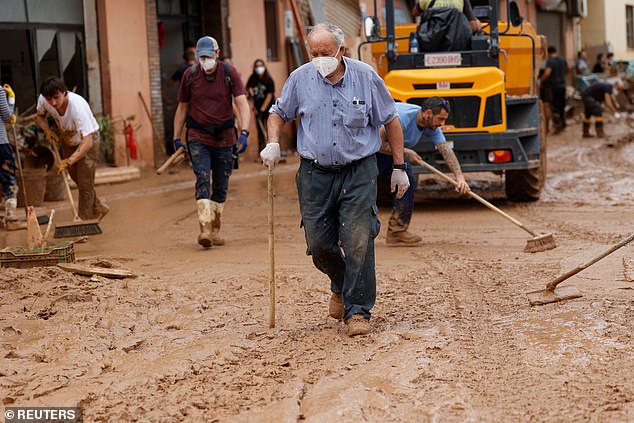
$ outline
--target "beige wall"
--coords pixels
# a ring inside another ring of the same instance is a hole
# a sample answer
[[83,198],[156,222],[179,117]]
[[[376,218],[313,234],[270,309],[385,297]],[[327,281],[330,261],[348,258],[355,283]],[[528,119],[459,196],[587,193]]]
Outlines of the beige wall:
[[610,43],[616,59],[619,60],[634,59],[634,51],[627,48],[626,27],[626,5],[634,6],[634,0],[609,0],[605,5],[605,14],[606,18],[605,29],[606,40]]
[[[150,166],[154,164],[151,126],[138,95],[139,90],[144,97],[146,102],[150,101],[150,89],[148,55],[148,46],[145,17],[145,0],[107,0],[104,5],[108,53],[109,60],[108,69],[110,84],[112,119],[123,118],[134,114],[135,139],[140,159],[135,164],[142,166]],[[120,132],[121,127],[119,124],[115,144],[115,157],[117,165],[126,165],[126,149],[124,136]]]
[[[603,0],[587,1],[588,9],[588,14],[585,18],[581,20],[580,26],[581,28],[583,48],[586,49],[592,49],[604,45],[606,41],[606,32],[605,28],[606,24],[605,8],[606,6]],[[589,51],[588,58],[591,67],[594,62],[594,58]],[[615,2],[617,0],[609,0]]]

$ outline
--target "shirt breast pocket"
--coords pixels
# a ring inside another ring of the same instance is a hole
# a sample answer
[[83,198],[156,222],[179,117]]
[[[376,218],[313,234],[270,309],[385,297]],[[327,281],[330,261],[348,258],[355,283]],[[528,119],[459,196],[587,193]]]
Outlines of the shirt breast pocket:
[[345,126],[352,128],[362,128],[367,126],[368,122],[368,117],[366,111],[366,104],[349,104],[345,113],[343,121]]

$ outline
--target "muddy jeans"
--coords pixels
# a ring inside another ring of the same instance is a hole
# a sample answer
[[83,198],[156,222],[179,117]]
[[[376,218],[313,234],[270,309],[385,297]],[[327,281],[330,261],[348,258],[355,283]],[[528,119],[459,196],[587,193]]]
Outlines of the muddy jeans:
[[327,275],[331,281],[331,292],[342,294],[345,311],[344,320],[358,313],[369,319],[371,309],[374,305],[376,296],[376,280],[375,273],[374,240],[380,229],[376,204],[376,186],[377,168],[375,155],[356,161],[348,167],[335,171],[330,171],[318,168],[309,160],[302,159],[296,178],[300,208],[308,249],[316,268]]
[[410,183],[410,187],[402,198],[396,199],[394,193],[390,193],[391,178],[393,167],[392,155],[377,153],[377,163],[379,171],[378,177],[379,181],[378,186],[383,192],[378,194],[383,198],[388,198],[392,199],[393,209],[388,225],[388,229],[392,232],[402,232],[408,229],[412,216],[414,204],[414,195],[416,188],[416,179],[410,166],[407,167],[407,175]]
[[[228,189],[229,178],[232,172],[233,166],[232,147],[212,147],[198,142],[194,139],[188,140],[188,146],[193,170],[196,176],[195,193],[196,200],[205,199],[209,199],[218,203],[225,203]],[[210,190],[210,179],[211,181],[211,193]]]
[[[69,173],[72,179],[77,185],[79,194],[78,209],[78,214],[81,219],[85,220],[94,219],[101,215],[104,205],[97,196],[95,189],[95,172],[97,163],[99,159],[100,142],[98,136],[93,136],[93,146],[85,156],[68,168]],[[66,158],[70,157],[77,147],[75,146],[68,146],[62,143],[62,158]]]
[[2,191],[5,200],[16,196],[18,188],[15,175],[15,161],[11,145],[7,143],[8,144],[0,144],[0,183],[2,186]]

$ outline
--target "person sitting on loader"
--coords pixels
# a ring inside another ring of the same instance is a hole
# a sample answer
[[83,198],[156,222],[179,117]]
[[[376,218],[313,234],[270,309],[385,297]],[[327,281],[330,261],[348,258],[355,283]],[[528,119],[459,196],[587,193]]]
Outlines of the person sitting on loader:
[[620,115],[612,98],[612,95],[615,90],[623,90],[624,86],[620,80],[613,84],[600,82],[594,84],[586,88],[582,92],[582,96],[584,105],[583,138],[593,137],[590,133],[591,120],[594,115],[595,123],[596,136],[604,139],[605,135],[603,126],[602,107],[601,103],[605,102],[606,106],[614,113],[615,118],[620,118]]
[[[432,97],[425,100],[422,106],[407,103],[397,102],[396,108],[402,127],[405,147],[404,152],[406,162],[422,161],[421,157],[414,151],[410,149],[424,139],[431,140],[444,159],[447,165],[454,175],[458,184],[455,190],[462,194],[466,194],[470,189],[464,178],[458,161],[450,146],[446,142],[445,137],[440,128],[444,125],[450,111],[449,103],[445,99],[438,97]],[[381,141],[381,148],[377,157],[379,198],[389,197],[393,202],[393,208],[388,224],[386,243],[391,246],[411,246],[418,245],[423,239],[419,236],[408,232],[414,205],[414,195],[416,188],[416,179],[409,165],[405,167],[410,183],[409,187],[402,198],[395,198],[390,191],[390,178],[393,166],[390,146],[386,131],[382,127],[380,131]]]
[[416,32],[420,52],[461,51],[470,50],[472,33],[481,30],[481,24],[474,14],[469,0],[418,0],[412,12],[414,16],[421,16]]

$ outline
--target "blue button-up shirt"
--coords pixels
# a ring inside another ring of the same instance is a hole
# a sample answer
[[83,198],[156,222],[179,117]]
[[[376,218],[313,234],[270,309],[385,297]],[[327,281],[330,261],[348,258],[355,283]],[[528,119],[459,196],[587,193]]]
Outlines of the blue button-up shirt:
[[362,62],[344,57],[345,69],[343,78],[335,84],[320,75],[311,63],[304,64],[291,74],[284,85],[281,95],[269,111],[278,115],[286,122],[299,118],[297,150],[301,156],[324,165],[341,165],[369,156],[377,152],[380,147],[379,128],[383,125],[390,123],[397,115],[395,104],[383,81],[370,66]]

